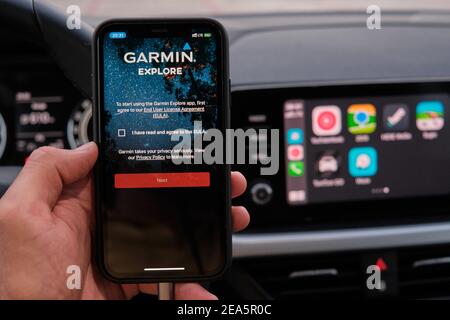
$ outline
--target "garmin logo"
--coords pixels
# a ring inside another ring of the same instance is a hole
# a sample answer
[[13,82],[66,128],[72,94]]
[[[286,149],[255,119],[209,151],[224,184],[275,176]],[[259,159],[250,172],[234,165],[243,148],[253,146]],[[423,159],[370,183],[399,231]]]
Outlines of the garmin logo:
[[195,62],[193,54],[193,51],[186,52],[182,51],[175,52],[150,52],[146,53],[142,52],[141,53],[129,52],[125,53],[124,57],[124,61],[129,64],[140,63],[145,63],[149,64],[154,63],[174,63]]

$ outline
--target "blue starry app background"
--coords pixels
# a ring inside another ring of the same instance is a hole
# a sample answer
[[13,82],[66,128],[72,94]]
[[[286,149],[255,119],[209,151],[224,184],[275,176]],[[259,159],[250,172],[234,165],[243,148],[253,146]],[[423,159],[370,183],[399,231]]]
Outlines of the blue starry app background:
[[[196,39],[183,37],[159,38],[134,38],[130,36],[124,39],[113,39],[105,36],[104,43],[104,108],[103,119],[105,131],[104,136],[105,144],[108,148],[105,155],[116,170],[120,169],[139,170],[144,168],[148,171],[172,170],[174,165],[170,160],[158,161],[126,161],[126,156],[117,154],[119,150],[132,149],[171,149],[179,142],[171,140],[169,135],[147,135],[141,136],[131,135],[131,130],[174,130],[180,128],[192,130],[194,126],[194,121],[202,121],[202,126],[204,130],[217,127],[218,122],[217,69],[217,48],[214,36],[207,39]],[[168,119],[154,118],[154,113],[118,113],[119,109],[128,107],[118,107],[117,103],[150,102],[159,102],[182,101],[188,102],[205,101],[204,112],[175,112],[167,113]],[[151,53],[189,52],[193,54],[194,61],[147,61],[132,63],[126,63],[124,59],[126,53],[132,52],[136,53],[136,58],[141,53],[147,56]],[[181,68],[181,73],[164,75],[157,74],[147,75],[139,75],[138,68]],[[120,129],[122,136],[118,134]]]

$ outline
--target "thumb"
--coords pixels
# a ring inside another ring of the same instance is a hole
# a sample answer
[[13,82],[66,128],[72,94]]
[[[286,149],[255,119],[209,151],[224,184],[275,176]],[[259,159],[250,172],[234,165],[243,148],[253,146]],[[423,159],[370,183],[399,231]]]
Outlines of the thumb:
[[91,142],[73,150],[68,150],[49,147],[42,147],[36,150],[31,154],[19,175],[3,197],[4,200],[8,200],[24,204],[24,203],[31,204],[42,201],[53,208],[61,193],[64,186],[75,182],[87,176],[93,167],[97,158],[98,150],[95,143]]

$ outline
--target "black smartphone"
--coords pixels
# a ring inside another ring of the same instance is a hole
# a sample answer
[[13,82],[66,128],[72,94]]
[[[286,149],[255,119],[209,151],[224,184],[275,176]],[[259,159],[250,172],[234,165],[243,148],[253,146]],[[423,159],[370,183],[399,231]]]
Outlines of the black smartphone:
[[99,267],[107,278],[119,283],[206,280],[220,276],[229,264],[231,255],[230,188],[230,167],[223,161],[211,162],[201,159],[207,143],[203,138],[210,128],[224,135],[229,125],[229,91],[228,44],[226,32],[218,22],[207,19],[178,19],[174,20],[111,20],[100,25],[95,32],[93,48],[94,64],[94,123],[95,139],[99,147],[99,155],[95,175],[97,254]]

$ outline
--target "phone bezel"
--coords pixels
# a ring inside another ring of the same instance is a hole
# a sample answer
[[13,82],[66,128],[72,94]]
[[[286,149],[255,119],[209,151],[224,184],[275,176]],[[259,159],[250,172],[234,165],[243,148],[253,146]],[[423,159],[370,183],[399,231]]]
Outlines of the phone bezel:
[[[97,144],[102,151],[102,137],[101,108],[103,101],[103,68],[100,62],[102,58],[101,45],[99,41],[106,30],[112,26],[127,25],[139,25],[152,26],[159,29],[169,26],[179,25],[186,26],[212,27],[217,29],[217,33],[220,37],[220,49],[222,57],[220,62],[221,74],[220,88],[221,92],[221,110],[222,128],[223,132],[230,127],[230,107],[229,68],[228,39],[226,31],[220,23],[212,19],[202,18],[192,18],[190,19],[115,19],[105,21],[96,28],[93,38],[93,106],[94,110],[93,115],[94,140]],[[178,273],[167,277],[156,277],[149,274],[149,277],[120,277],[109,271],[105,263],[104,248],[103,244],[104,240],[102,205],[102,182],[100,178],[103,161],[101,151],[94,170],[94,191],[96,218],[96,255],[97,265],[102,274],[109,280],[118,283],[144,283],[176,281],[180,282],[203,281],[216,279],[224,273],[231,263],[232,250],[231,239],[232,226],[231,221],[231,187],[230,183],[231,175],[230,165],[226,164],[221,165],[224,169],[224,198],[223,202],[225,207],[224,244],[225,249],[224,256],[224,263],[218,272],[205,276],[184,276]]]

